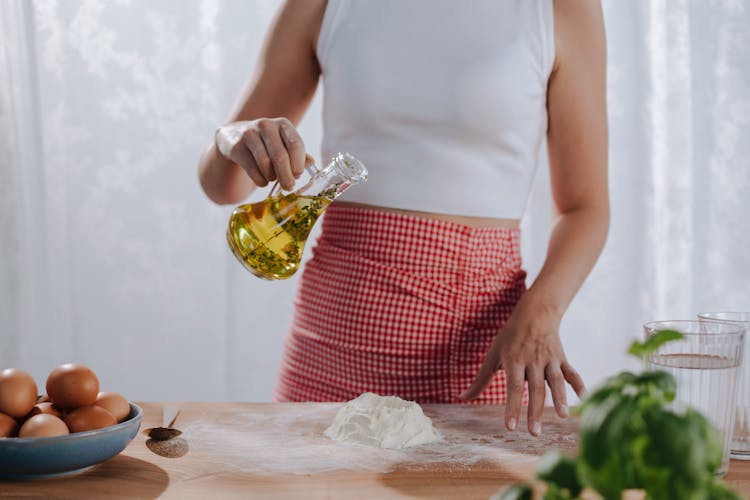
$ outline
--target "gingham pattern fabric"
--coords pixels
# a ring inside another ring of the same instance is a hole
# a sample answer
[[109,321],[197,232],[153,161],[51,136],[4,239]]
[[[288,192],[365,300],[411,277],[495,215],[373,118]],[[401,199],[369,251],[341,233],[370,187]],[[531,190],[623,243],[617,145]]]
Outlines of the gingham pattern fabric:
[[[278,401],[347,401],[369,391],[384,395],[393,395],[422,403],[458,403],[460,394],[469,387],[480,367],[486,352],[525,290],[525,273],[521,268],[519,230],[503,228],[475,228],[453,223],[399,214],[338,205],[334,203],[327,210],[322,222],[322,233],[302,274],[291,331],[286,340],[281,371],[276,391]],[[506,397],[504,373],[500,370],[477,402],[504,405]]]

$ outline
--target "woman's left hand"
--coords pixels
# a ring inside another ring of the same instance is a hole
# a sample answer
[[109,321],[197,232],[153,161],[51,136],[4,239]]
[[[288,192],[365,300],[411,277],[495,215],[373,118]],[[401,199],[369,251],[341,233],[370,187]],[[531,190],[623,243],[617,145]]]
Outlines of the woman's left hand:
[[540,435],[542,415],[546,398],[545,381],[549,385],[557,414],[564,419],[568,413],[565,383],[570,384],[580,398],[585,389],[582,379],[566,359],[558,333],[560,316],[544,307],[530,303],[525,296],[519,303],[501,332],[497,335],[471,387],[462,394],[461,398],[468,401],[477,398],[489,384],[500,367],[505,369],[507,395],[505,417],[505,425],[510,430],[515,430],[519,420],[524,390],[524,380],[528,382],[529,403],[527,420],[529,432],[535,436]]

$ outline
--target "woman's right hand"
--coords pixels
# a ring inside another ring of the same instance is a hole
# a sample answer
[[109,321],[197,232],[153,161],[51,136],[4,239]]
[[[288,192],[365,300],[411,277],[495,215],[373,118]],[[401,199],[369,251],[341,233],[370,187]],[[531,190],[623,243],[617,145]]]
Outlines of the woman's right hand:
[[231,122],[217,129],[215,136],[216,149],[225,157],[240,166],[257,186],[262,187],[277,179],[284,190],[292,190],[296,180],[304,171],[306,164],[305,146],[300,135],[292,123],[287,118],[260,118],[255,120]]

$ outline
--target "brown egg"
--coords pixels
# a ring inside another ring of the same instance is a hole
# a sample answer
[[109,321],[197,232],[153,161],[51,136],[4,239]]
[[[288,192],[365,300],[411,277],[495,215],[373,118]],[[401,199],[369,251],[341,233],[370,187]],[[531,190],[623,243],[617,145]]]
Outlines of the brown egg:
[[55,416],[61,419],[63,418],[63,412],[52,403],[48,401],[49,402],[44,402],[38,403],[34,406],[26,417],[26,419],[39,414],[50,414]]
[[20,438],[43,437],[49,437],[69,434],[68,428],[63,420],[51,414],[38,414],[28,419],[21,427],[18,434]]
[[99,382],[97,376],[90,368],[76,364],[64,364],[54,369],[49,375],[46,382],[46,389],[47,393],[56,406],[64,410],[93,405],[96,400],[99,390]]
[[110,412],[99,406],[83,406],[72,411],[66,416],[65,421],[71,433],[80,432],[108,427],[117,423],[116,419]]
[[12,417],[17,418],[23,417],[29,412],[36,402],[37,398],[37,387],[35,381],[27,372],[13,368],[9,368],[0,372],[0,412]]
[[18,424],[15,419],[5,414],[0,413],[0,438],[14,437],[17,433],[18,429]]
[[100,392],[96,400],[95,405],[104,408],[112,414],[118,422],[124,421],[130,413],[130,406],[127,400],[123,396],[118,393],[110,391]]

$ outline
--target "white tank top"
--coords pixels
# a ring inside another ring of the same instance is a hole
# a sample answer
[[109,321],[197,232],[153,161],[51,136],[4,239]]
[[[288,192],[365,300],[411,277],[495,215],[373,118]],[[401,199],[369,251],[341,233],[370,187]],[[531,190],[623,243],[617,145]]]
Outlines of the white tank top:
[[369,181],[344,192],[342,200],[402,209],[458,215],[519,219],[523,214],[543,145],[547,128],[546,91],[554,59],[553,0],[328,0],[316,48],[323,75],[323,154],[325,159],[342,150],[358,156],[369,169]]

